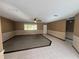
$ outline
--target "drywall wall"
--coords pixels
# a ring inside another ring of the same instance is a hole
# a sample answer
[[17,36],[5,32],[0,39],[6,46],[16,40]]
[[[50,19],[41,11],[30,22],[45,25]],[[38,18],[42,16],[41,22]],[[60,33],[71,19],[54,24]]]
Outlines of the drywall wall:
[[14,35],[15,37],[14,28],[14,21],[12,21],[6,18],[2,17],[1,18],[1,24],[2,34],[3,42],[13,37]]
[[78,51],[79,53],[79,13],[78,16],[77,14],[75,18],[74,31],[74,36],[73,45]]
[[62,20],[53,22],[47,24],[48,30],[48,34],[50,34],[57,37],[62,39],[65,40],[65,36],[66,26],[66,20]]
[[[15,28],[16,32],[15,30],[17,36],[18,35],[22,35],[35,34],[43,34],[43,23],[37,23],[37,30],[33,31],[24,30],[24,24],[28,24],[27,23],[19,22],[15,22]],[[33,24],[35,23],[30,23]]]

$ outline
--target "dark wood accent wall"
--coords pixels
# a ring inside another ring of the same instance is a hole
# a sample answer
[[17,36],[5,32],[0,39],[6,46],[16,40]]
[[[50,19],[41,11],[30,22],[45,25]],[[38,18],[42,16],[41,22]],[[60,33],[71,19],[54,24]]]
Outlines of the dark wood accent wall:
[[19,22],[15,22],[15,30],[24,30],[24,23]]
[[79,13],[75,18],[74,30],[74,34],[78,36],[79,36]]
[[[29,24],[29,23],[17,22],[15,22],[15,30],[24,30],[24,24]],[[39,30],[43,30],[43,23],[39,23],[38,25],[37,23],[37,29]],[[34,24],[33,22],[32,24]]]
[[66,20],[62,20],[53,22],[47,24],[48,28],[48,30],[58,31],[63,32],[65,32],[66,28]]
[[14,21],[8,19],[3,17],[1,17],[1,21],[2,33],[13,31],[14,31],[14,26],[15,28],[14,24]]

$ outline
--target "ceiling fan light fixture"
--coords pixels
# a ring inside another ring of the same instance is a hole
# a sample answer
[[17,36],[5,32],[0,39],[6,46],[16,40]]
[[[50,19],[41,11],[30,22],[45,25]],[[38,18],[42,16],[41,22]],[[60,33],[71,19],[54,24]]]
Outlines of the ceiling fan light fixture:
[[37,21],[35,17],[34,21],[36,24]]
[[34,19],[34,23],[41,23],[42,21],[36,18]]

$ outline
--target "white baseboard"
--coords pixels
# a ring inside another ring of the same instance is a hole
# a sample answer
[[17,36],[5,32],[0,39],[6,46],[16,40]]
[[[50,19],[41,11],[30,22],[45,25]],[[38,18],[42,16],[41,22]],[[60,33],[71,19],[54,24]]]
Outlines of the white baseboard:
[[48,34],[55,36],[61,39],[65,40],[65,32],[61,32],[57,31],[48,30]]

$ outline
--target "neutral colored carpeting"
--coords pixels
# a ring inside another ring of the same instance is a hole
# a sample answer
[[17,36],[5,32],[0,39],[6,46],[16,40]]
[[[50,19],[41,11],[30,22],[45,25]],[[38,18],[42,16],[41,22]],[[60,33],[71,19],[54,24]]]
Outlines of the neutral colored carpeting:
[[12,38],[5,42],[4,41],[4,45],[5,53],[9,53],[18,51],[30,49],[35,48],[41,47],[48,46],[51,44],[51,41],[43,36],[44,35],[25,35],[23,36],[16,36]]

